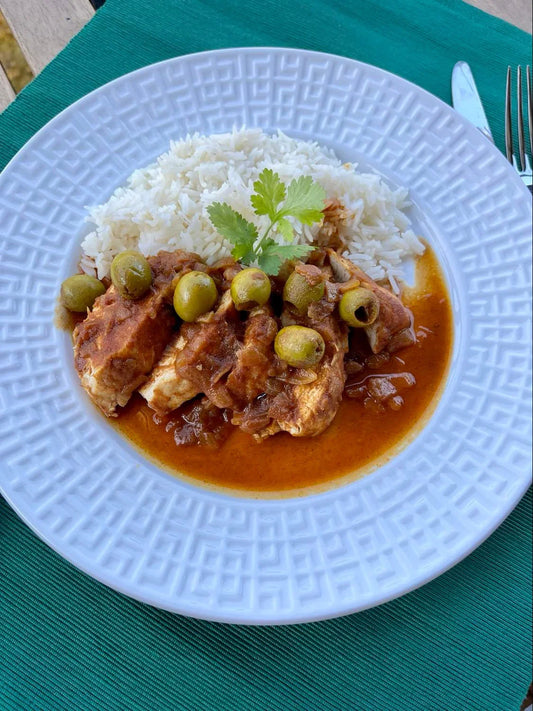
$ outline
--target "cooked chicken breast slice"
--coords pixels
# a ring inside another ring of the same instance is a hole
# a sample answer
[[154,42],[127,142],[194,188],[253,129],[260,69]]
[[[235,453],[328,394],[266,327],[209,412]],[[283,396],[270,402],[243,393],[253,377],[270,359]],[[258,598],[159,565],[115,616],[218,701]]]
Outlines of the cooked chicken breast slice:
[[314,436],[324,431],[332,422],[336,414],[341,401],[346,377],[344,366],[344,359],[345,349],[340,347],[331,359],[323,359],[317,370],[317,378],[311,383],[295,386],[278,396],[269,413],[274,419],[274,427],[267,428],[269,435],[279,431],[285,431],[295,437]]
[[243,343],[237,355],[235,365],[227,377],[226,387],[236,401],[236,409],[240,409],[239,405],[244,406],[265,391],[267,380],[275,371],[276,363],[273,346],[278,329],[271,306],[267,304],[263,306],[258,306],[250,311],[246,324]]
[[285,323],[292,322],[315,329],[322,335],[325,345],[325,353],[319,364],[313,369],[317,377],[310,382],[285,387],[274,400],[269,410],[269,414],[274,420],[273,425],[266,429],[269,435],[279,430],[285,431],[297,437],[318,435],[330,425],[336,414],[341,401],[346,378],[344,363],[344,357],[348,349],[348,330],[345,324],[332,315],[333,305],[321,300],[310,307],[306,315],[282,315],[282,319]]
[[391,353],[399,349],[412,344],[416,341],[413,325],[413,319],[411,311],[403,305],[400,299],[391,292],[380,286],[349,260],[337,254],[334,250],[328,249],[327,251],[334,277],[339,283],[355,279],[359,280],[362,286],[372,291],[378,299],[380,304],[379,316],[375,322],[364,329],[373,353],[379,353],[385,350]]
[[[216,386],[217,369],[226,372],[230,368],[237,351],[229,354],[228,342],[234,345],[232,339],[234,327],[232,322],[235,312],[230,292],[226,291],[222,296],[217,309],[202,316],[192,323],[183,324],[179,332],[168,345],[159,361],[145,384],[139,391],[146,400],[148,405],[159,414],[167,414],[201,393],[207,391]],[[232,361],[225,365],[228,358]]]
[[198,391],[194,385],[184,378],[178,379],[176,375],[175,364],[179,353],[188,343],[181,333],[177,333],[166,347],[161,358],[153,370],[145,384],[138,391],[146,401],[150,408],[159,414],[164,415],[169,413],[197,395]]
[[93,309],[82,323],[78,324],[73,333],[75,366],[83,387],[106,416],[116,416],[116,407],[126,405],[132,394],[145,381],[173,334],[176,320],[172,306],[173,280],[186,268],[197,268],[200,258],[196,255],[181,251],[172,253],[164,252],[148,258],[153,274],[153,282],[149,292],[142,299],[131,300],[123,299],[112,285],[103,296],[96,300]]

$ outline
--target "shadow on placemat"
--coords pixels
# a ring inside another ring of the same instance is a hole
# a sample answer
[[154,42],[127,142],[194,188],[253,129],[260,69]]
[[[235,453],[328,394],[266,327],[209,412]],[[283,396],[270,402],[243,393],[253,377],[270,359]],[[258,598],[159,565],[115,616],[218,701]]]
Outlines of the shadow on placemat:
[[529,688],[526,697],[522,703],[520,707],[520,711],[530,711],[533,707],[533,682]]

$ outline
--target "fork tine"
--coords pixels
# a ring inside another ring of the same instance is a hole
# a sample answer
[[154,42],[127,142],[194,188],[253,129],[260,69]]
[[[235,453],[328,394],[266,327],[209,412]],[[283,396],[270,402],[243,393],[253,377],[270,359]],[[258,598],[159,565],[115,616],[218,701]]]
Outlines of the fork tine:
[[526,68],[526,79],[527,101],[528,124],[529,142],[530,153],[533,154],[533,108],[532,106],[533,102],[531,82],[531,75],[530,68],[529,64]]
[[525,162],[524,137],[523,111],[522,106],[522,73],[520,64],[517,68],[517,125],[518,141],[519,163],[521,171],[525,171],[526,167]]
[[505,106],[505,134],[506,156],[509,162],[513,163],[513,151],[512,128],[511,105],[511,67],[508,66],[507,72]]

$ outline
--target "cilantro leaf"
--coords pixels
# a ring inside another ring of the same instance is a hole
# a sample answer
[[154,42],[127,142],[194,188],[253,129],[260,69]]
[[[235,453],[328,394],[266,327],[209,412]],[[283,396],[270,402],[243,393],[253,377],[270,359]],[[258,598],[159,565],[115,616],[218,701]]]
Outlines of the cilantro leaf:
[[258,267],[263,270],[265,274],[275,276],[279,273],[283,260],[276,255],[271,255],[262,251],[257,260]]
[[275,221],[277,209],[281,201],[285,200],[286,191],[285,186],[280,179],[278,174],[269,169],[265,168],[261,173],[258,180],[254,182],[253,187],[255,192],[251,197],[251,202],[257,215],[268,215],[272,221]]
[[309,176],[302,176],[292,180],[287,189],[286,199],[282,209],[278,213],[279,217],[289,215],[295,217],[301,222],[309,225],[321,220],[323,216],[322,212],[326,195],[324,189]]
[[260,239],[255,225],[247,220],[225,203],[214,203],[207,208],[210,220],[219,233],[234,245],[232,252],[233,257],[247,265],[255,262],[268,274],[277,275],[282,264],[287,260],[303,257],[315,248],[311,245],[280,244],[267,235],[275,227],[286,242],[293,242],[294,229],[287,217],[294,217],[304,224],[310,225],[322,219],[325,196],[324,189],[309,176],[305,176],[292,180],[287,189],[278,174],[269,169],[264,169],[254,183],[254,192],[251,197],[251,202],[256,214],[269,216],[270,224]]
[[305,256],[315,248],[311,245],[281,245],[272,239],[268,238],[263,241],[261,253],[257,257],[258,266],[267,274],[273,275],[277,275],[283,263],[287,260],[299,258]]
[[253,245],[258,236],[257,229],[254,224],[244,219],[241,214],[234,210],[226,203],[221,203],[217,202],[208,206],[207,210],[212,224],[219,233],[234,245],[247,244]]
[[292,242],[293,238],[293,228],[290,222],[285,218],[281,218],[276,222],[276,226],[278,230],[282,235],[284,239],[288,242]]
[[255,252],[246,245],[242,244],[234,246],[231,253],[235,260],[239,261],[246,265],[250,265],[256,258]]
[[227,204],[218,202],[210,205],[207,209],[212,224],[219,233],[234,245],[232,255],[236,260],[240,260],[246,264],[250,263],[255,259],[254,244],[258,238],[257,229],[253,223],[247,221]]

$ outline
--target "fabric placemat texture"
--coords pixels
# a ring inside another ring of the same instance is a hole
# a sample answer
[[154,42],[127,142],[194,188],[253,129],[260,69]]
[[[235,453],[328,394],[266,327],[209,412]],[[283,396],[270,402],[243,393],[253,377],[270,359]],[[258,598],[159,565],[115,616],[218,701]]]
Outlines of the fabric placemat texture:
[[[283,628],[245,628],[192,620],[155,609],[122,596],[84,575],[44,545],[0,498],[0,710],[121,709],[311,709],[372,711],[390,708],[413,711],[517,711],[531,681],[531,491],[501,527],[467,559],[426,586],[386,605],[341,619]],[[459,58],[470,62],[497,144],[503,149],[503,101],[506,66],[531,63],[529,35],[458,0],[370,0],[349,3],[342,0],[309,0],[305,5],[271,0],[153,0],[109,0],[93,19],[0,117],[0,168],[44,124],[73,101],[115,77],[152,62],[187,53],[225,47],[254,45],[298,47],[343,55],[382,67],[414,82],[449,102],[451,68]]]

